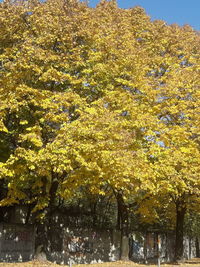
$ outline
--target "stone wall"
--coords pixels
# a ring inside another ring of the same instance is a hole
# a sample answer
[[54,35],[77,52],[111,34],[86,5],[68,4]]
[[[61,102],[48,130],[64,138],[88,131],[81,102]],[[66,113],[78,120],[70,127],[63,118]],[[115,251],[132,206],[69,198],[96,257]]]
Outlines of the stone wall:
[[[111,261],[117,261],[120,257],[121,233],[118,231],[100,230],[80,228],[54,226],[53,229],[49,228],[46,233],[46,238],[44,235],[40,236],[40,240],[42,241],[46,239],[47,247],[43,246],[48,260],[59,263],[67,264],[71,261],[73,263],[91,263]],[[150,232],[146,233],[134,232],[129,236],[129,246],[124,246],[126,256],[129,249],[129,258],[134,261],[139,262],[155,263],[158,259],[158,239],[160,243],[160,249],[159,253],[161,262],[172,262],[174,257],[175,237],[174,233],[156,233]],[[184,237],[184,258],[189,259],[196,256],[195,240],[187,237]],[[38,245],[43,244],[37,241]],[[42,235],[46,232],[42,230]],[[123,249],[121,252],[123,257]]]
[[25,261],[30,260],[34,257],[35,240],[34,227],[32,226],[23,225],[19,224],[6,224],[2,223],[1,225],[0,223],[0,261],[10,262],[15,261]]
[[[161,262],[172,262],[174,258],[175,236],[174,232],[168,233],[154,233],[152,232],[146,233],[135,232],[130,235],[130,258],[135,261],[140,262],[146,262],[153,263],[157,262],[158,256],[158,239],[160,243],[160,258]],[[184,259],[190,259],[196,257],[196,253],[195,238],[191,238],[186,236],[184,238]]]
[[[15,207],[12,218],[13,223],[8,224],[4,223],[0,224],[0,261],[24,261],[33,259],[35,247],[40,249],[38,253],[45,256],[49,260],[54,262],[67,264],[71,261],[73,263],[90,263],[110,261],[117,261],[120,257],[120,249],[121,241],[121,233],[118,231],[90,229],[68,226],[64,223],[66,218],[59,214],[51,217],[51,224],[45,225],[38,225],[37,232],[35,231],[33,226],[24,225],[27,213],[27,207]],[[169,262],[173,260],[174,255],[175,235],[173,232],[169,233],[147,233],[133,232],[129,238],[129,247],[127,237],[121,253],[121,257],[125,257],[129,254],[130,259],[140,262],[156,262],[158,255],[158,238],[159,236],[161,246],[160,253],[161,262]],[[184,237],[184,258],[188,259],[196,257],[196,248],[195,239]]]
[[[44,245],[44,250],[49,261],[65,264],[73,263],[93,263],[119,260],[120,254],[120,238],[121,236],[119,232],[115,231],[74,228],[70,227],[70,228],[65,227],[61,228],[63,229],[54,227],[54,229],[48,229],[46,235],[49,241],[46,247]],[[37,241],[38,247],[45,238],[41,235]]]

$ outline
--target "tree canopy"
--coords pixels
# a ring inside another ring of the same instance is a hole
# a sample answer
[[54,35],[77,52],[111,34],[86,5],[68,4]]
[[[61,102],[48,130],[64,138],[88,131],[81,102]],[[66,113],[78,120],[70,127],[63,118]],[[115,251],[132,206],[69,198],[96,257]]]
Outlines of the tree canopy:
[[[120,9],[114,1],[101,1],[96,8],[89,7],[87,3],[74,0],[50,0],[43,2],[32,0],[28,1],[5,1],[0,4],[0,152],[1,206],[7,206],[19,203],[31,204],[34,212],[51,208],[57,198],[68,199],[74,196],[80,188],[86,188],[91,195],[99,195],[114,194],[127,210],[131,203],[137,203],[137,211],[142,221],[152,224],[160,220],[160,209],[162,205],[166,214],[173,214],[170,222],[177,221],[177,229],[183,229],[179,222],[179,213],[183,211],[182,218],[189,209],[198,210],[198,201],[200,186],[199,148],[200,112],[200,35],[189,26],[168,25],[163,21],[152,21],[142,8]],[[176,252],[177,259],[183,254],[181,250]],[[125,216],[121,221],[127,222]]]

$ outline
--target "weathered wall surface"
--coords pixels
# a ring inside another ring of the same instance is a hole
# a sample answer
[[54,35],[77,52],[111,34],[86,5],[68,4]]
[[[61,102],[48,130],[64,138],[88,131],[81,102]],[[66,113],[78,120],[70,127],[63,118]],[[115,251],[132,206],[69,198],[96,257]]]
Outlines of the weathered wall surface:
[[34,257],[35,240],[34,230],[33,226],[22,225],[18,224],[6,224],[2,223],[1,225],[0,223],[0,261],[12,262],[13,261],[25,261],[30,260]]
[[85,263],[83,262],[91,263],[111,261],[119,260],[120,244],[120,237],[117,232],[113,232],[108,230],[100,231],[81,229],[66,229],[64,233],[63,240],[63,250],[67,252],[72,262],[77,263]]
[[[158,257],[158,238],[160,242],[160,253],[159,251],[161,263],[162,262],[169,262],[173,261],[174,257],[175,238],[175,234],[171,233],[150,233],[142,234],[144,233],[134,232],[130,237],[130,258],[135,261],[142,262],[156,262]],[[195,240],[196,239],[185,236],[184,239],[184,258],[186,259],[190,259],[196,257],[196,251]]]
[[[26,218],[27,211],[26,207],[16,207],[12,217],[13,224],[8,224],[4,223],[0,224],[0,261],[24,261],[33,259],[35,247],[40,249],[38,253],[42,257],[55,262],[68,264],[70,260],[73,263],[90,263],[110,261],[117,261],[120,257],[121,233],[117,231],[90,229],[82,228],[74,226],[68,226],[64,223],[66,218],[59,214],[51,217],[51,222],[47,225],[40,225],[36,234],[33,226],[24,225]],[[173,260],[174,255],[175,235],[172,233],[145,233],[135,232],[130,235],[129,241],[127,237],[121,253],[124,258],[129,254],[130,259],[140,262],[156,262],[158,255],[158,234],[161,246],[160,253],[161,262],[169,262]],[[197,256],[195,239],[184,237],[184,258],[189,259]]]
[[[46,233],[46,238],[48,245],[44,250],[46,253],[48,259],[54,262],[68,264],[70,260],[73,263],[93,263],[119,260],[120,256],[121,235],[119,231],[99,230],[80,228],[54,227],[53,229],[49,229]],[[129,242],[129,247],[127,238],[127,246],[124,246],[126,256],[129,249],[129,255],[130,259],[135,261],[153,263],[157,262],[158,256],[158,239],[160,243],[160,249],[159,253],[161,262],[169,262],[173,261],[174,257],[175,235],[172,233],[145,233],[135,232],[130,235]],[[184,240],[184,258],[189,259],[196,256],[195,240],[185,237]],[[45,237],[41,236],[40,241],[45,240]],[[123,257],[123,249],[121,252]]]
[[[64,227],[62,229],[54,227],[54,229],[48,229],[46,236],[48,236],[48,246],[44,250],[46,254],[48,260],[59,263],[67,264],[71,261],[73,263],[93,263],[119,260],[120,254],[120,233],[116,231],[102,230],[70,228]],[[46,237],[40,236],[40,242],[38,239],[36,244],[40,245],[45,238]]]

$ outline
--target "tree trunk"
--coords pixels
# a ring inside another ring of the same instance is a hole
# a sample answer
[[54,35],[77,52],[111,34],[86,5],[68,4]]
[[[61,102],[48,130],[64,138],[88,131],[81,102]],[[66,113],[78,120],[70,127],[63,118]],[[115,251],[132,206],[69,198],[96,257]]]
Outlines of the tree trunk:
[[199,258],[200,256],[199,242],[199,238],[197,236],[195,241],[196,251],[196,257]]
[[119,230],[120,231],[122,227],[121,228],[122,222],[121,224],[121,219],[122,215],[121,217],[121,211],[120,204],[118,202],[120,201],[117,200],[117,227],[116,225],[117,230]]
[[175,262],[178,262],[183,260],[183,246],[184,228],[184,220],[186,212],[186,207],[183,201],[177,200],[176,205],[176,231],[175,248],[175,256],[174,258]]
[[144,254],[144,264],[147,264],[147,239],[148,235],[147,237],[147,232],[145,233],[144,246],[143,252]]
[[93,228],[95,228],[97,223],[97,200],[95,203],[94,202],[92,206],[91,204],[92,216],[93,224]]
[[58,190],[59,183],[57,179],[54,179],[52,182],[52,183],[49,193],[50,197],[49,202],[47,215],[48,219],[47,217],[48,221],[50,227],[51,226],[52,216],[53,213],[55,208],[55,203],[54,203],[56,198],[57,188]]
[[30,204],[29,206],[28,204],[27,210],[26,219],[25,220],[25,224],[28,224],[29,222],[29,220],[31,215],[31,211],[33,207],[34,206]]
[[120,231],[121,229],[121,242],[120,246],[121,248],[120,255],[120,259],[123,260],[128,260],[129,258],[129,246],[128,227],[128,213],[126,204],[124,202],[122,194],[118,193],[117,192],[116,196],[118,207],[118,224],[117,226]]

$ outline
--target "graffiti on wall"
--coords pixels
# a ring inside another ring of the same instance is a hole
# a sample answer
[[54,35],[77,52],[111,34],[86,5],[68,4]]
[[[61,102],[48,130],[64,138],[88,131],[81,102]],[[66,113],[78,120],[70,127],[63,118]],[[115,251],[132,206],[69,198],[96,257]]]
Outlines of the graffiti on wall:
[[4,238],[5,241],[9,241],[22,242],[29,242],[30,240],[30,235],[28,231],[15,231],[15,229],[10,229],[7,231],[5,231]]
[[69,251],[70,254],[80,254],[93,253],[94,249],[93,248],[93,242],[92,242],[86,237],[78,237],[75,236],[71,237],[67,237],[64,243],[65,243],[64,245],[65,249]]

